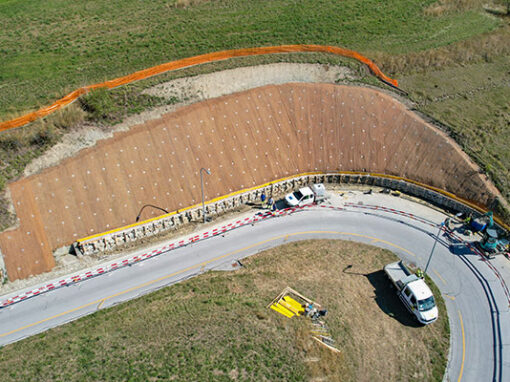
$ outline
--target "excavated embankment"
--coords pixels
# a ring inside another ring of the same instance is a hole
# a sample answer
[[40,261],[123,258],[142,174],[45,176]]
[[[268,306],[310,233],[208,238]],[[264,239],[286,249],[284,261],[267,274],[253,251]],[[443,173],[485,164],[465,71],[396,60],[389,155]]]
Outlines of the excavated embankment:
[[[485,203],[494,198],[497,192],[462,151],[440,131],[424,121],[390,96],[371,89],[325,84],[286,84],[267,86],[191,105],[103,141],[54,167],[13,183],[9,187],[20,224],[18,228],[0,234],[0,244],[10,280],[19,279],[50,270],[54,265],[52,250],[72,242],[79,238],[135,222],[141,207],[150,204],[172,211],[201,201],[199,171],[201,167],[209,168],[213,174],[205,177],[205,200],[293,174],[311,171],[358,170],[398,175],[444,189],[467,199]],[[146,207],[142,218],[160,215],[160,211]]]

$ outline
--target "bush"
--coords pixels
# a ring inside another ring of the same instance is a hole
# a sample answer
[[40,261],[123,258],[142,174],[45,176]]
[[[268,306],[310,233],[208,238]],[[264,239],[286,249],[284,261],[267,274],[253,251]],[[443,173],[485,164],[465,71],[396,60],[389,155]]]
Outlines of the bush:
[[92,91],[80,98],[80,102],[83,108],[87,113],[87,118],[92,121],[100,123],[112,124],[120,122],[128,115],[137,114],[143,111],[154,107],[177,102],[176,99],[167,100],[161,97],[144,94],[142,94],[140,89],[132,86],[124,86],[117,89],[109,90],[103,88]]
[[56,142],[59,136],[58,132],[53,124],[45,124],[34,132],[34,133],[30,139],[30,144],[36,146],[41,147],[45,147],[52,144]]
[[5,133],[0,135],[0,149],[3,151],[16,151],[20,149],[23,145],[22,141],[20,140],[18,136],[11,133]]
[[104,88],[100,88],[92,91],[80,98],[80,103],[85,111],[89,114],[89,119],[100,121],[112,121],[116,119],[115,115],[117,110],[114,100],[112,96],[108,90]]
[[74,103],[59,110],[53,114],[47,117],[47,121],[54,125],[56,128],[63,129],[68,129],[73,127],[77,125],[83,121],[85,117],[85,111],[81,108],[79,103]]

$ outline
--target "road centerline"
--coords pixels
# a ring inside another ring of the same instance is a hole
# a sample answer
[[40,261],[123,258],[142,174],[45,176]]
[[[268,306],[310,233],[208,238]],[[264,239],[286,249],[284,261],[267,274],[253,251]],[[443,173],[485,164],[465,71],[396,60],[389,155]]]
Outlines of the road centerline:
[[371,240],[374,242],[381,242],[404,251],[412,256],[416,257],[416,255],[402,247],[398,245],[385,240],[379,239],[372,236],[362,234],[338,231],[324,230],[314,230],[310,231],[302,231],[275,236],[227,253],[169,274],[143,283],[116,293],[106,297],[101,298],[43,319],[0,334],[0,338],[4,337],[52,320],[91,306],[99,303],[97,311],[102,307],[105,301],[145,287],[194,269],[202,268],[214,262],[222,259],[248,250],[253,248],[270,242],[295,236],[315,234],[331,234],[349,236],[360,237]]

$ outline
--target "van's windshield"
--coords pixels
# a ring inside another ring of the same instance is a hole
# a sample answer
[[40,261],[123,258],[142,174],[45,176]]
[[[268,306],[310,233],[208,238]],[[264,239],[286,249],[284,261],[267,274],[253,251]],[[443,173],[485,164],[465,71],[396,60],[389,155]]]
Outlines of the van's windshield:
[[419,311],[427,311],[435,307],[435,301],[433,296],[431,296],[428,298],[423,300],[419,300],[418,303],[418,307]]
[[294,191],[294,195],[295,197],[298,201],[302,199],[303,196],[301,192],[299,190],[295,192]]

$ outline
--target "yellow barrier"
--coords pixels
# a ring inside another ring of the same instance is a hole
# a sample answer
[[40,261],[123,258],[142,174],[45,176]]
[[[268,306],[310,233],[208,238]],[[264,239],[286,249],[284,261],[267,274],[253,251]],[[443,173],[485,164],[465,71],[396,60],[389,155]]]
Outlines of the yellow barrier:
[[293,306],[294,305],[288,303],[284,300],[280,300],[277,304],[285,308],[290,311],[296,315],[299,315],[300,313],[300,311]]
[[169,62],[146,69],[121,77],[100,83],[86,86],[78,89],[58,100],[49,106],[11,120],[0,123],[0,132],[22,126],[42,117],[46,116],[71,103],[84,94],[91,90],[99,88],[113,88],[136,81],[145,79],[166,72],[189,67],[196,65],[229,59],[229,58],[281,53],[310,52],[317,52],[330,53],[355,59],[367,65],[374,74],[380,79],[398,88],[398,82],[384,74],[373,61],[354,51],[334,46],[310,45],[283,45],[281,46],[275,46],[229,50],[205,54]]
[[[245,193],[277,183],[294,178],[313,175],[365,175],[391,179],[408,182],[433,191],[448,197],[469,207],[481,213],[485,213],[489,210],[477,204],[457,196],[451,193],[436,187],[430,186],[426,184],[402,177],[385,174],[352,171],[330,172],[317,171],[302,173],[282,178],[256,186],[237,191],[206,201],[205,204],[209,204],[217,202],[239,194]],[[77,240],[77,243],[81,244],[87,241],[118,232],[164,218],[201,206],[201,204],[197,204],[159,216],[101,233],[93,235]],[[494,215],[494,220],[507,231],[510,231],[510,227],[506,224],[498,217]]]
[[301,304],[289,296],[284,296],[283,299],[286,303],[293,307],[293,308],[296,312],[297,315],[304,313],[304,309],[305,310]]
[[292,318],[295,314],[289,310],[282,306],[278,304],[274,304],[270,306],[270,308],[283,315],[289,318]]

